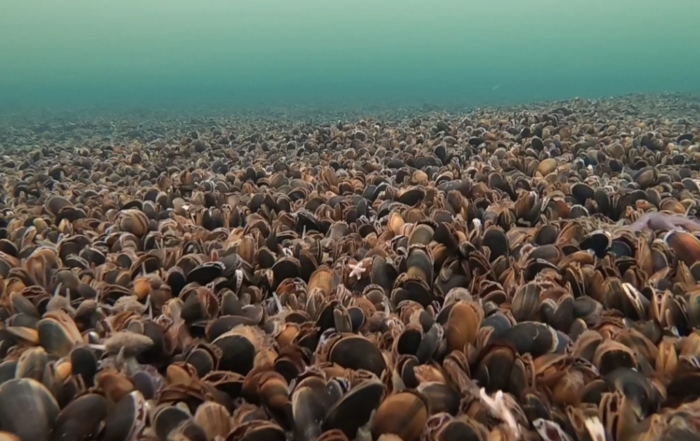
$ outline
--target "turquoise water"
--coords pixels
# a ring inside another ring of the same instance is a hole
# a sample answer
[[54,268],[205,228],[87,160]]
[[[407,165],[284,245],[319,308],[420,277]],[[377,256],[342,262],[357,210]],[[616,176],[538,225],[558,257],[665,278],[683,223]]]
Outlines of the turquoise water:
[[6,109],[212,106],[255,107],[270,105],[367,106],[396,106],[428,103],[441,106],[530,101],[574,97],[597,97],[635,92],[700,91],[700,0],[183,0],[1,0],[0,5],[0,107]]

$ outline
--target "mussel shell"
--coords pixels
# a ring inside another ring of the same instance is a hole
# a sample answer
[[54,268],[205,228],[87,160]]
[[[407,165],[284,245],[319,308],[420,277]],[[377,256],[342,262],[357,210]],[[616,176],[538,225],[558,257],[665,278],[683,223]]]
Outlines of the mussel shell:
[[292,279],[300,277],[301,265],[298,259],[289,257],[278,260],[273,266],[272,271],[274,276],[272,289],[276,289],[283,280],[290,278]]
[[617,390],[623,394],[630,402],[634,403],[635,407],[642,411],[643,415],[651,415],[657,411],[661,403],[661,397],[658,390],[652,385],[651,381],[640,372],[634,369],[626,368],[618,368],[605,375],[604,379],[610,390]]
[[474,378],[490,393],[496,390],[507,390],[516,356],[515,348],[510,345],[505,345],[495,344],[486,347],[481,352],[474,374]]
[[222,275],[225,270],[225,265],[221,262],[207,262],[195,268],[188,273],[186,279],[187,284],[195,282],[202,286],[206,285]]
[[16,367],[15,378],[32,378],[38,381],[41,381],[46,367],[49,361],[48,356],[45,351],[40,347],[27,349],[23,352],[18,361]]
[[421,187],[414,187],[401,193],[397,200],[402,203],[409,206],[414,206],[419,203],[425,198],[426,194],[425,190]]
[[459,411],[461,396],[458,390],[448,384],[440,382],[428,382],[426,383],[421,383],[417,389],[421,393],[426,397],[429,403],[429,407],[431,414],[443,412],[456,416]]
[[123,396],[111,410],[104,422],[104,430],[101,437],[105,441],[123,441],[137,437],[145,427],[148,415],[146,401],[139,391],[134,391]]
[[215,360],[213,354],[209,351],[203,348],[197,348],[187,353],[186,362],[194,367],[197,371],[197,375],[201,378],[210,372],[217,369],[217,360]]
[[371,430],[373,438],[377,439],[384,434],[393,434],[397,435],[404,441],[418,441],[429,416],[429,410],[427,401],[420,394],[413,392],[401,392],[389,396],[384,400],[377,410],[372,423]]
[[422,280],[408,280],[403,285],[403,287],[393,290],[391,294],[391,299],[394,304],[398,304],[405,300],[415,301],[425,307],[431,304],[435,299],[426,281]]
[[594,199],[594,191],[591,187],[586,184],[582,183],[577,183],[573,185],[572,184],[571,189],[572,195],[574,196],[579,204],[585,204],[588,199]]
[[666,242],[675,252],[677,258],[685,263],[686,265],[691,266],[696,262],[700,260],[700,240],[691,233],[683,231],[670,231],[665,237]]
[[168,272],[166,279],[166,284],[171,288],[172,296],[174,297],[178,297],[183,288],[188,284],[187,279],[183,271],[178,267],[172,267]]
[[17,360],[7,360],[0,363],[0,385],[6,382],[15,378],[15,374],[17,365]]
[[163,406],[154,413],[153,420],[153,427],[156,434],[160,440],[165,440],[169,439],[169,435],[179,426],[192,418],[188,413],[178,407],[170,406]]
[[407,274],[412,277],[417,277],[425,282],[429,285],[431,285],[434,279],[434,269],[432,260],[425,250],[417,247],[412,247],[409,252],[406,262],[407,270]]
[[295,434],[300,440],[314,440],[322,433],[321,424],[325,416],[326,409],[321,390],[305,385],[300,385],[294,391],[292,395],[292,410]]
[[237,328],[220,336],[213,341],[212,344],[219,347],[222,351],[222,356],[219,362],[219,370],[236,372],[245,375],[253,368],[254,361],[257,350],[255,344],[245,335],[236,333]]
[[79,397],[67,405],[59,414],[54,427],[51,437],[52,441],[75,441],[84,439],[96,435],[101,423],[108,414],[108,403],[105,397],[98,394],[90,393]]
[[380,404],[383,398],[386,389],[383,383],[378,380],[368,380],[353,389],[349,392],[338,402],[328,410],[323,426],[323,430],[339,429],[343,431],[348,438],[353,438],[357,433],[358,429],[366,424],[374,411]]
[[513,322],[505,315],[499,312],[496,312],[485,317],[481,324],[481,328],[489,328],[493,329],[492,339],[498,338],[502,335],[509,329],[513,326]]
[[213,371],[202,378],[202,382],[203,382],[214,387],[219,391],[223,392],[230,396],[235,398],[240,397],[245,377],[238,373],[226,371]]
[[552,419],[550,406],[544,402],[542,398],[537,394],[532,392],[526,392],[520,401],[521,406],[523,411],[529,420],[532,421],[541,418],[548,420]]
[[[263,423],[265,424],[260,424],[256,427],[249,430],[241,438],[231,438],[231,434],[227,435],[227,440],[248,441],[286,441],[287,439],[285,432],[280,426],[272,423]],[[260,423],[258,420],[254,423]]]
[[692,402],[700,398],[700,372],[685,372],[687,373],[677,374],[667,386],[666,394],[667,394],[665,402],[663,404],[664,407],[676,407],[684,403]]
[[199,406],[193,418],[197,425],[203,429],[209,439],[212,440],[218,436],[224,438],[230,432],[231,426],[231,419],[228,409],[224,406],[214,402],[208,401]]
[[[9,297],[10,302],[12,309],[14,313],[22,313],[32,317],[40,318],[40,314],[35,306],[29,299],[25,297],[20,293],[12,293]],[[0,258],[0,264],[2,261]]]
[[[63,324],[51,318],[46,318],[41,320],[37,324],[37,330],[39,334],[40,345],[49,353],[61,356],[68,356],[72,349],[79,341],[76,336],[81,335],[70,318],[70,322]],[[70,326],[72,330],[66,329],[66,326]]]
[[502,230],[494,228],[489,228],[484,234],[482,241],[482,246],[489,248],[491,252],[489,258],[490,262],[495,261],[498,257],[510,255],[510,247],[508,238]]
[[568,342],[564,339],[562,339],[562,335],[546,324],[535,322],[520,322],[504,332],[499,336],[498,340],[506,342],[513,345],[519,354],[531,353],[534,358],[547,353],[559,353],[563,352]]
[[52,429],[59,414],[59,405],[48,390],[38,381],[28,378],[10,380],[0,385],[0,427],[16,435],[23,441],[48,440]]
[[72,205],[70,201],[63,197],[57,195],[53,195],[47,200],[44,205],[48,212],[56,216],[60,210],[64,208]]
[[409,246],[414,244],[427,245],[432,241],[435,233],[434,229],[430,225],[424,224],[417,224],[413,229],[409,236],[408,242]]
[[598,258],[604,258],[612,242],[609,233],[602,231],[597,231],[585,236],[579,245],[581,250],[593,250]]
[[535,282],[530,282],[518,288],[514,295],[512,302],[512,309],[514,318],[519,322],[535,319],[540,307],[540,294],[541,290],[539,285]]
[[480,423],[464,416],[453,420],[446,424],[439,432],[436,441],[479,441],[488,438],[488,430]]
[[150,400],[154,398],[162,385],[161,377],[154,375],[146,370],[141,370],[132,375],[130,379],[134,386],[134,388],[140,392],[146,400]]
[[344,368],[357,370],[362,369],[369,371],[380,377],[386,368],[386,362],[381,352],[377,346],[369,340],[363,337],[353,335],[342,338],[334,344],[329,353],[329,361],[336,363]]
[[395,342],[396,353],[400,355],[406,354],[415,355],[422,340],[423,336],[422,330],[418,328],[407,328],[398,336]]

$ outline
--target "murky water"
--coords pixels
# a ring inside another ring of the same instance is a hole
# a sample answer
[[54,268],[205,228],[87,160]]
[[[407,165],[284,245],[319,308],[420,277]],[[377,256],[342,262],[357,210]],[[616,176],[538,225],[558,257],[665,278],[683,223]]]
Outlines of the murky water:
[[272,105],[335,106],[395,106],[427,103],[440,106],[533,101],[576,96],[593,97],[635,92],[700,91],[700,2],[689,0],[291,0],[47,0],[43,1],[3,0],[0,4],[0,107],[8,109],[91,107],[171,107],[206,106],[253,107]]

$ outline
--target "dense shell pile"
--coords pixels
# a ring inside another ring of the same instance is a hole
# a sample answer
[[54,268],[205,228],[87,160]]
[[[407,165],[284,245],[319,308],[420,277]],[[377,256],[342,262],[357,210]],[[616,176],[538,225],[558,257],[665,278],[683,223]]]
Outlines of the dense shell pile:
[[0,440],[32,441],[342,441],[347,440],[418,441],[507,440],[650,441],[695,439],[700,431],[700,100],[681,96],[634,96],[600,101],[576,100],[518,108],[482,109],[459,115],[429,113],[419,117],[326,124],[268,122],[251,118],[152,121],[49,118],[40,123],[20,122],[0,128],[2,190],[0,215]]

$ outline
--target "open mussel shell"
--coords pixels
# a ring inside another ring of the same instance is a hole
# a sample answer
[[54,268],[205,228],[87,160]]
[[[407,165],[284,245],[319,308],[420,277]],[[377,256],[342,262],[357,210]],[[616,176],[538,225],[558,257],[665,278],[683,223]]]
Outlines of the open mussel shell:
[[216,370],[218,365],[218,354],[215,354],[213,349],[202,347],[196,347],[188,353],[185,361],[196,369],[199,377],[203,377],[210,372]]
[[371,427],[371,432],[374,440],[385,434],[391,434],[398,435],[403,441],[418,441],[422,433],[427,420],[429,416],[429,405],[427,399],[417,392],[411,391],[406,391],[390,395],[384,400],[377,410],[374,416]]
[[[465,415],[462,415],[443,423],[437,431],[435,438],[438,441],[460,441],[462,440],[477,441],[489,438],[489,431],[483,424]],[[429,428],[431,424],[430,420],[427,424]],[[436,415],[439,419],[442,415]]]
[[[470,301],[459,301],[444,308],[438,317],[438,321],[442,321],[442,317],[447,316],[447,320],[444,327],[444,335],[446,343],[446,348],[448,352],[455,350],[463,351],[467,345],[474,344],[476,340],[479,327],[481,325],[484,315],[483,309],[477,303]],[[442,334],[438,333],[436,345],[442,340]],[[430,329],[426,336],[433,334],[434,329]]]
[[132,439],[140,435],[146,425],[148,415],[147,404],[142,394],[138,391],[134,391],[125,395],[113,406],[104,422],[104,427],[101,438],[105,441],[124,441]]
[[199,406],[194,416],[194,420],[198,426],[202,428],[206,434],[208,440],[213,440],[218,437],[225,438],[231,429],[231,418],[228,409],[224,406],[216,402],[208,401]]
[[245,375],[253,368],[254,360],[259,342],[260,337],[260,330],[250,326],[240,325],[232,330],[225,333],[214,340],[212,344],[220,348],[223,353],[219,362],[219,370],[227,370],[239,373]]
[[17,378],[32,378],[38,381],[42,380],[46,366],[49,362],[48,355],[40,346],[36,348],[30,348],[24,351],[17,362],[15,376]]
[[46,316],[37,323],[37,328],[40,345],[49,353],[61,356],[66,356],[70,353],[74,346],[82,342],[82,337],[74,321],[68,314],[63,311],[53,311],[50,317]]
[[[277,372],[265,372],[258,377],[257,386],[257,394],[260,402],[280,425],[286,428],[293,428],[293,411],[292,404],[289,399],[289,386],[283,375]],[[244,383],[244,397],[250,398],[251,393]],[[249,375],[252,381],[255,381],[257,377]]]
[[482,246],[489,248],[491,252],[489,260],[493,262],[499,257],[508,255],[510,251],[510,247],[508,238],[502,229],[493,227],[485,231],[482,241]]
[[594,190],[588,185],[584,183],[577,183],[571,186],[571,193],[576,199],[579,204],[585,204],[588,199],[594,199]]
[[426,252],[426,250],[418,246],[414,246],[409,249],[408,256],[406,260],[407,274],[411,277],[417,278],[425,282],[429,285],[432,284],[434,277],[434,269],[432,257]]
[[386,368],[386,361],[380,349],[373,343],[369,340],[363,337],[355,335],[350,335],[342,338],[334,344],[330,350],[329,357],[329,361],[348,369],[358,370],[362,369],[371,372],[380,377]]
[[414,227],[409,236],[408,241],[409,246],[417,244],[424,245],[428,245],[433,239],[435,231],[430,225],[424,224],[419,224]]
[[518,378],[514,374],[513,370],[517,355],[515,348],[509,344],[494,344],[484,348],[479,355],[474,373],[474,379],[478,381],[489,393],[498,390],[508,390],[510,380],[512,376]]
[[68,404],[59,414],[54,427],[51,437],[51,441],[73,441],[82,440],[97,435],[100,425],[107,415],[108,411],[108,402],[102,395],[91,393],[81,396]]
[[17,365],[17,360],[7,360],[0,363],[0,385],[10,380],[15,378],[15,374]]
[[350,391],[339,401],[332,407],[328,411],[323,426],[324,430],[339,429],[347,436],[351,438],[355,437],[359,428],[365,425],[369,421],[372,414],[380,404],[384,396],[385,390],[385,386],[380,380],[367,380]]
[[646,376],[637,370],[629,368],[617,368],[603,377],[605,381],[611,391],[615,390],[623,394],[626,398],[634,407],[640,415],[648,416],[658,411],[662,401],[662,397],[659,391]]
[[122,231],[128,232],[138,237],[144,237],[148,231],[149,225],[147,216],[141,211],[137,209],[129,209],[122,211],[119,221],[119,226]]
[[609,233],[604,231],[596,231],[584,237],[579,244],[580,250],[591,250],[595,253],[597,257],[602,258],[605,256],[612,243],[612,239]]
[[443,412],[448,413],[454,416],[458,415],[461,399],[461,395],[457,389],[446,383],[437,381],[421,383],[416,390],[422,394],[428,400],[431,413],[438,413]]
[[194,282],[198,283],[200,285],[204,286],[221,276],[225,270],[225,265],[221,262],[207,262],[193,269],[187,274],[186,283],[188,284]]
[[226,436],[226,441],[286,441],[287,437],[283,429],[275,423],[258,419],[246,422],[238,426],[233,428],[231,432]]
[[497,341],[513,345],[519,354],[529,353],[534,357],[549,353],[562,353],[569,343],[569,339],[563,334],[557,331],[547,324],[536,322],[521,322],[504,331],[498,338]]
[[518,288],[513,298],[512,305],[513,317],[519,322],[535,319],[540,308],[540,296],[541,290],[540,285],[534,282],[530,282]]
[[301,440],[312,440],[317,438],[322,432],[322,423],[325,417],[326,410],[325,403],[323,396],[323,390],[304,384],[297,387],[292,394],[292,410],[295,436]]
[[0,427],[14,434],[22,441],[48,440],[59,414],[59,408],[58,404],[52,395],[42,384],[35,380],[27,378],[9,380],[0,386]]
[[310,275],[309,281],[307,286],[308,292],[312,292],[314,290],[319,290],[325,295],[329,295],[334,291],[335,287],[339,282],[339,278],[335,272],[326,266],[321,266]]
[[282,281],[289,278],[293,279],[300,276],[301,265],[298,259],[291,257],[287,257],[277,261],[272,267],[273,279],[273,284],[272,288],[276,289]]
[[667,234],[664,239],[668,245],[675,253],[677,258],[685,263],[686,265],[691,266],[698,261],[700,261],[700,240],[692,234],[687,232],[674,230]]
[[156,411],[153,417],[153,425],[155,433],[160,441],[168,441],[174,438],[193,441],[208,441],[207,435],[202,428],[197,425],[191,415],[178,407],[165,405]]
[[150,400],[156,397],[159,390],[162,385],[161,377],[152,373],[147,370],[142,370],[133,374],[130,379],[134,386],[134,389],[140,392],[146,400]]
[[94,351],[89,346],[78,346],[71,351],[69,357],[71,364],[72,374],[80,376],[86,385],[92,385],[93,381],[98,369],[98,361]]

